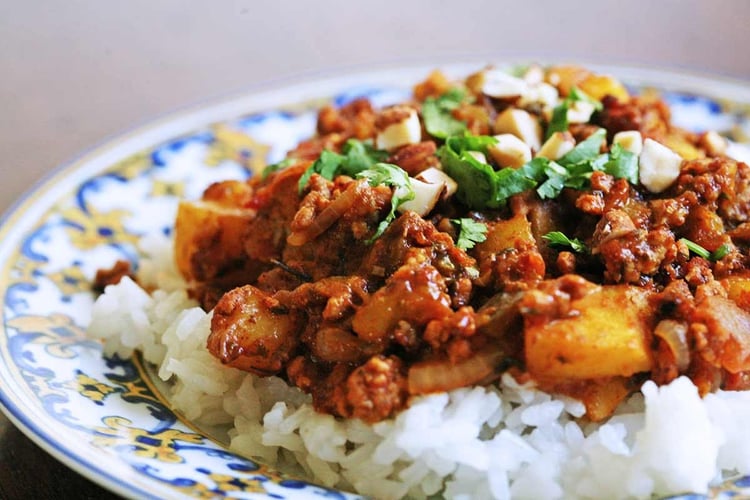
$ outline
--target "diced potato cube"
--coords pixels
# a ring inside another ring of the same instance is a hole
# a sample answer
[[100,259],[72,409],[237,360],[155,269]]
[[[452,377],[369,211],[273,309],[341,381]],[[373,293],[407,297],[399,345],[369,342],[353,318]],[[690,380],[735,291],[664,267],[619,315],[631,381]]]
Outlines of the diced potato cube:
[[720,281],[727,292],[728,298],[736,303],[740,307],[746,311],[750,311],[750,276],[744,275],[735,275],[724,278]]
[[663,139],[663,144],[672,150],[684,159],[691,160],[705,157],[705,154],[699,149],[682,133],[673,131],[667,134]]
[[590,71],[579,66],[565,65],[551,67],[547,72],[546,77],[546,81],[559,89],[562,95],[567,96],[573,86],[580,86],[580,83],[592,74]]
[[630,96],[624,85],[612,76],[592,74],[582,80],[579,84],[580,89],[584,91],[589,96],[597,100],[602,100],[606,95],[610,95],[623,102],[627,102]]
[[636,373],[649,371],[652,366],[650,351],[650,329],[646,319],[649,310],[648,293],[639,287],[624,285],[601,286],[571,303],[571,308],[578,313],[547,321],[538,321],[538,317],[526,312],[524,335],[526,366],[532,376],[544,379],[587,379],[618,376],[630,376]]
[[478,244],[475,248],[475,252],[481,261],[482,256],[501,253],[509,249],[517,248],[530,248],[535,246],[536,242],[533,236],[531,226],[525,215],[519,213],[509,219],[486,223],[488,228],[485,241]]
[[204,280],[210,276],[203,276],[203,272],[197,267],[194,257],[197,252],[204,251],[206,254],[205,258],[215,261],[211,267],[219,269],[225,264],[245,258],[244,241],[248,224],[256,214],[253,210],[228,207],[209,201],[183,201],[179,203],[175,226],[175,260],[178,269],[187,280]]

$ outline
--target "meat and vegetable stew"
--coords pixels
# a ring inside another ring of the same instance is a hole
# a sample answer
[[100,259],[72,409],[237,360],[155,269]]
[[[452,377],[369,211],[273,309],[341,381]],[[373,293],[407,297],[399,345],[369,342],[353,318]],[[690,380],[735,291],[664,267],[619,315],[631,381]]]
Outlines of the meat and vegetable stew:
[[414,87],[411,101],[377,110],[364,98],[341,107],[325,106],[318,113],[317,134],[250,181],[227,181],[209,185],[200,201],[182,201],[176,220],[176,263],[204,308],[214,310],[207,349],[225,364],[262,375],[279,375],[312,396],[316,410],[375,423],[406,407],[412,396],[491,382],[507,370],[520,380],[532,380],[545,390],[581,399],[591,420],[604,419],[648,378],[662,385],[685,373],[705,393],[718,389],[750,389],[750,273],[747,268],[750,239],[750,166],[726,156],[727,141],[715,133],[692,134],[670,124],[670,111],[657,94],[631,95],[617,79],[572,66],[529,67],[515,75],[489,67],[456,82],[436,71]]

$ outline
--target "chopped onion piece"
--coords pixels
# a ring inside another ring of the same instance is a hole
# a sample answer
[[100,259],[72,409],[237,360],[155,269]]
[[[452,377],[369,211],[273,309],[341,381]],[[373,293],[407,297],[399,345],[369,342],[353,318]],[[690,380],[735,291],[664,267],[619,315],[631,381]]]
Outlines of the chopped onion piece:
[[659,322],[654,331],[654,335],[662,339],[670,349],[675,359],[675,363],[680,373],[683,373],[688,367],[690,363],[690,352],[687,340],[687,333],[688,329],[686,325],[678,321],[667,319]]
[[350,208],[354,205],[367,181],[362,180],[352,184],[317,215],[313,221],[303,230],[290,233],[287,238],[287,244],[294,246],[300,246],[316,238],[331,226]]
[[409,368],[408,379],[408,386],[410,394],[423,394],[446,391],[482,382],[488,382],[500,376],[499,366],[505,355],[501,350],[497,349],[478,353],[467,359],[454,364],[447,360],[424,361],[416,363]]

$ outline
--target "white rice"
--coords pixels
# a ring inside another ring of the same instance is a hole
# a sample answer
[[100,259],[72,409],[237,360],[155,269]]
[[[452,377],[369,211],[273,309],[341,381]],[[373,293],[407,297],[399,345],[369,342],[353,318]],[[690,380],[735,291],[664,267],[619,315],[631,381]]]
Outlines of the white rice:
[[702,493],[728,475],[750,473],[750,434],[744,427],[750,420],[750,392],[718,392],[701,399],[690,380],[683,377],[662,388],[648,382],[602,426],[578,421],[585,411],[582,404],[568,398],[554,397],[505,376],[496,386],[468,388],[415,399],[409,408],[393,419],[370,425],[357,420],[341,420],[313,411],[309,397],[275,377],[262,378],[223,366],[204,349],[211,318],[186,296],[183,283],[174,267],[169,240],[154,238],[142,242],[146,257],[140,265],[138,279],[143,286],[158,288],[150,295],[128,278],[107,289],[94,305],[89,334],[104,341],[105,353],[129,356],[135,348],[141,350],[146,360],[158,366],[159,378],[170,382],[169,400],[175,409],[200,426],[229,428],[226,439],[233,451],[292,472],[305,473],[317,483],[383,499],[437,496],[459,499],[490,498],[647,498],[687,492]]

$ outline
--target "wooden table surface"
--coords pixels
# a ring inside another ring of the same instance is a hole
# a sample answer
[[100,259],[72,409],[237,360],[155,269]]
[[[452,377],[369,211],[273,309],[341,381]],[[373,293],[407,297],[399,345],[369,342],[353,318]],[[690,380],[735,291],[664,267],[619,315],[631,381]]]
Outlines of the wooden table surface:
[[[632,0],[627,3],[580,0],[527,2],[523,0],[469,0],[451,6],[425,0],[381,0],[371,3],[316,0],[314,8],[296,8],[288,3],[239,0],[187,4],[179,0],[110,2],[92,0],[19,2],[0,0],[0,213],[5,212],[18,197],[52,169],[111,136],[177,108],[235,92],[262,82],[297,74],[390,61],[418,60],[425,62],[434,57],[475,57],[490,54],[496,60],[538,57],[663,67],[750,78],[750,60],[743,52],[750,43],[750,2],[683,0]],[[0,499],[117,498],[45,453],[0,414]]]

